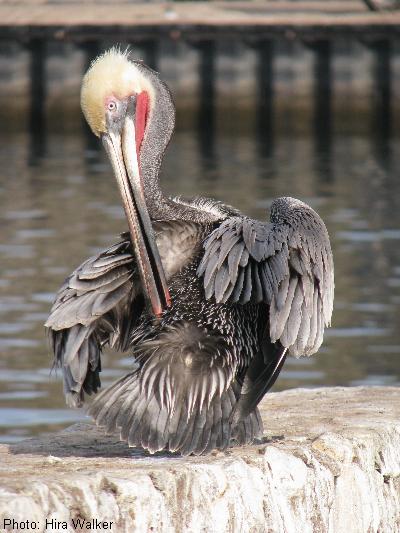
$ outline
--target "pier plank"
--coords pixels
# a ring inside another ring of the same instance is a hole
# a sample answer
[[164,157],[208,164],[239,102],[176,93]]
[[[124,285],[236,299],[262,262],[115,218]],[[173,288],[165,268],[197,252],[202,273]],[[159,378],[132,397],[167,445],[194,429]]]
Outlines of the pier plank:
[[127,3],[119,1],[111,4],[89,1],[77,4],[74,0],[51,3],[25,0],[24,2],[0,3],[0,39],[26,39],[40,37],[47,38],[81,40],[95,35],[109,37],[118,34],[121,39],[134,31],[137,39],[153,37],[158,34],[175,32],[175,37],[215,36],[247,32],[251,35],[254,31],[256,36],[294,33],[294,35],[322,37],[339,33],[362,33],[371,37],[378,35],[398,35],[400,31],[400,12],[370,12],[362,1],[321,1],[290,2],[286,1],[264,2],[194,2],[168,3]]

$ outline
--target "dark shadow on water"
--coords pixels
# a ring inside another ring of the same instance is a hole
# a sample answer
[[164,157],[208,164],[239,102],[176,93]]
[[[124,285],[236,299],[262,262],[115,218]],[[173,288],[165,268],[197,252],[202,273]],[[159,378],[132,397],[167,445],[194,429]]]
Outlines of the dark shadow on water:
[[372,48],[374,55],[373,77],[374,81],[374,98],[373,115],[372,130],[373,134],[378,134],[383,141],[387,140],[391,137],[392,125],[391,102],[392,104],[392,90],[391,86],[392,82],[391,67],[390,63],[391,55],[391,42],[387,39],[374,42]]
[[269,40],[257,42],[255,47],[257,55],[257,68],[256,75],[258,92],[257,99],[257,111],[256,126],[257,144],[259,156],[269,158],[273,155],[274,149],[274,126],[273,122],[274,116],[274,83],[273,60],[273,42]]
[[375,41],[371,46],[374,53],[373,76],[374,87],[372,107],[372,113],[371,132],[374,143],[374,149],[377,160],[382,168],[389,172],[391,169],[391,155],[390,141],[392,134],[392,114],[391,110],[392,100],[392,77],[390,60],[391,56],[391,42],[388,40]]
[[332,43],[328,40],[322,40],[314,43],[312,47],[315,55],[314,61],[314,106],[313,129],[315,148],[315,157],[316,169],[320,182],[325,183],[331,183],[333,180],[333,175],[330,164],[332,144],[332,75],[331,71],[332,51]]
[[206,168],[206,170],[215,163],[215,41],[203,41],[197,44],[200,56],[199,75],[200,84],[199,93],[199,99],[197,125],[197,133],[199,145],[199,150]]
[[45,116],[46,94],[46,74],[45,70],[46,56],[46,42],[41,39],[36,39],[31,41],[29,46],[30,52],[29,72],[30,76],[30,98],[29,121],[29,165],[37,165],[39,160],[46,154],[46,123]]

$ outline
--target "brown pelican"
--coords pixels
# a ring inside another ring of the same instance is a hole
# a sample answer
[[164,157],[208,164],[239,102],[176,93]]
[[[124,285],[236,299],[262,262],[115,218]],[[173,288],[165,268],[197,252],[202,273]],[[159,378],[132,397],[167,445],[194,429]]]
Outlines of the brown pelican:
[[56,365],[62,368],[67,404],[81,406],[87,394],[96,393],[100,387],[101,351],[105,344],[133,353],[138,367],[97,396],[89,410],[96,422],[111,432],[119,429],[121,439],[152,452],[164,449],[185,454],[199,454],[225,448],[231,443],[248,444],[263,433],[257,405],[276,380],[287,354],[297,356],[314,354],[321,345],[325,326],[329,325],[333,306],[333,262],[328,234],[322,219],[305,203],[289,197],[273,200],[269,223],[251,219],[233,208],[208,198],[168,198],[162,193],[158,180],[160,165],[174,129],[175,110],[169,90],[153,70],[114,48],[93,61],[83,80],[81,99],[83,112],[94,134],[101,138],[112,165],[121,194],[129,229],[117,244],[88,259],[68,277],[58,294],[46,325],[51,331]]

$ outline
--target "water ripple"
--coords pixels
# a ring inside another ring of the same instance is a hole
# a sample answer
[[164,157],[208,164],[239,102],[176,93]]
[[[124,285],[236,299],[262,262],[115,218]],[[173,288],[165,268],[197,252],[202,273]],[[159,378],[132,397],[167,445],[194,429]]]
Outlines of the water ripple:
[[341,328],[332,328],[325,331],[325,336],[328,338],[333,337],[344,338],[359,337],[363,337],[384,336],[389,334],[391,330],[388,328],[383,328],[368,326],[370,327],[363,327]]
[[24,427],[42,424],[46,425],[50,423],[55,424],[72,423],[78,421],[88,420],[88,416],[85,416],[82,411],[67,409],[40,409],[18,408],[0,408],[0,425],[7,427],[16,427],[20,426]]

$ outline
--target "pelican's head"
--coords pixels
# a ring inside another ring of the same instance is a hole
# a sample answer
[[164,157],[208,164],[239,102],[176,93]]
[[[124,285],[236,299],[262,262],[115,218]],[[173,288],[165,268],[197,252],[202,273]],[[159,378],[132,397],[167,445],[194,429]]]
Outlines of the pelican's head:
[[[121,193],[144,291],[148,297],[154,314],[159,315],[169,303],[169,297],[162,266],[154,238],[145,199],[140,163],[142,145],[149,132],[149,126],[154,112],[156,95],[156,86],[162,86],[156,74],[140,63],[129,59],[128,53],[113,48],[94,60],[84,77],[81,92],[81,104],[84,115],[94,134],[101,138],[112,165]],[[162,129],[162,112],[156,121]],[[151,150],[152,138],[147,138],[147,143]],[[157,139],[157,131],[153,135]]]
[[93,61],[83,79],[81,94],[81,106],[86,119],[94,134],[99,137],[103,134],[106,134],[116,117],[121,116],[127,109],[129,98],[146,97],[147,108],[151,106],[154,100],[154,89],[150,81],[139,67],[140,63],[130,60],[128,51],[123,52],[116,48],[111,48]]

